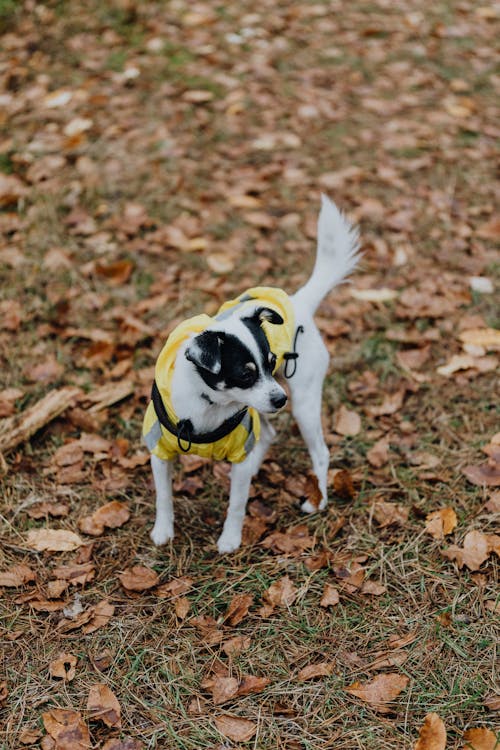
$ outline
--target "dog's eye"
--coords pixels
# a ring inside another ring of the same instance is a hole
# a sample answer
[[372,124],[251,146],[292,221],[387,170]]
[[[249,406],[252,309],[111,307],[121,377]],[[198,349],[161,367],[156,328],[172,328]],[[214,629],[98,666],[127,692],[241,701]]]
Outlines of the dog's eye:
[[245,367],[246,369],[252,372],[256,372],[257,368],[255,363],[251,361],[247,363],[246,362]]

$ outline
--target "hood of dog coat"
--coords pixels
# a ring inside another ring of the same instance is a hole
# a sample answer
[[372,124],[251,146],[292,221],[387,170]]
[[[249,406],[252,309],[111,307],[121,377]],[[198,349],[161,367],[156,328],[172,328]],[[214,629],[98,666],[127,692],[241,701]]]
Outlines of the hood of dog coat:
[[273,287],[255,287],[247,290],[236,299],[228,301],[222,305],[215,317],[215,321],[221,321],[235,313],[242,317],[247,306],[249,310],[257,305],[272,309],[283,318],[283,324],[274,324],[264,319],[261,325],[268,341],[271,352],[276,355],[275,373],[283,362],[285,354],[291,350],[295,328],[294,311],[288,295],[282,289]]
[[[277,358],[275,370],[282,364],[286,352],[290,351],[295,327],[293,309],[287,294],[281,289],[269,287],[256,287],[248,290],[237,298],[224,303],[213,318],[205,314],[198,315],[182,322],[172,331],[158,357],[155,369],[155,379],[166,409],[173,422],[177,424],[178,420],[174,412],[170,398],[171,384],[175,362],[179,348],[185,340],[194,334],[201,333],[214,323],[236,313],[244,312],[244,307],[254,308],[256,304],[276,311],[283,319],[283,324],[273,324],[268,321],[263,321],[262,326],[271,350]],[[260,436],[260,417],[256,410],[249,406],[247,414],[241,423],[228,435],[213,443],[205,444],[192,444],[187,452],[217,460],[227,460],[234,463],[244,460]],[[150,451],[164,460],[170,460],[181,452],[177,438],[160,424],[152,402],[150,402],[145,415],[143,427],[143,438]]]

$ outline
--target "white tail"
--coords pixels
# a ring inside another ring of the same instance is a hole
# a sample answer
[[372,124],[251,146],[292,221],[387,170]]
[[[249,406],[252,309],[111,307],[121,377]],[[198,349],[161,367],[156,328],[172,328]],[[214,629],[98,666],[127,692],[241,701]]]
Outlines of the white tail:
[[353,227],[330,199],[322,194],[322,205],[318,220],[317,254],[314,268],[311,276],[304,286],[298,290],[294,297],[297,303],[309,310],[311,314],[315,312],[321,301],[331,289],[340,283],[353,271],[360,259],[359,246],[359,233],[357,227]]

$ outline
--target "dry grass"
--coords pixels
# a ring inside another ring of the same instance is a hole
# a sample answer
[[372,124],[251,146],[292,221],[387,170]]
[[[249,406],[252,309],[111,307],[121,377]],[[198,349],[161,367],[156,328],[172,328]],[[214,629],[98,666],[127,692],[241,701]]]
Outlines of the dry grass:
[[[460,469],[481,460],[480,449],[499,426],[494,373],[444,380],[434,370],[459,348],[455,333],[465,315],[481,315],[485,324],[496,325],[494,295],[468,295],[468,276],[479,272],[494,278],[493,252],[475,230],[489,218],[493,199],[493,78],[482,50],[492,42],[492,24],[469,2],[462,3],[456,19],[452,4],[422,6],[389,8],[386,3],[335,5],[323,15],[321,5],[263,6],[260,21],[248,20],[256,8],[248,3],[229,8],[208,3],[213,16],[207,28],[182,21],[189,6],[153,3],[47,3],[49,16],[3,12],[10,32],[29,41],[3,56],[6,89],[22,99],[44,67],[52,90],[65,87],[89,93],[88,103],[71,113],[44,109],[38,98],[2,122],[5,171],[25,172],[41,155],[30,143],[41,137],[43,156],[62,152],[66,162],[43,182],[29,183],[29,196],[0,215],[8,226],[15,207],[20,225],[9,225],[3,246],[18,248],[21,260],[10,262],[1,254],[2,300],[21,302],[22,318],[18,330],[0,330],[2,388],[22,388],[16,409],[28,407],[54,385],[72,383],[88,390],[109,381],[111,369],[129,358],[136,391],[132,399],[109,408],[96,431],[110,440],[127,439],[135,453],[148,389],[139,373],[153,364],[171,320],[208,308],[255,283],[275,283],[292,290],[305,278],[313,243],[310,231],[323,174],[358,165],[360,175],[343,179],[331,194],[361,219],[370,284],[403,289],[439,276],[463,291],[463,303],[437,319],[420,316],[418,330],[439,329],[425,371],[429,376],[392,417],[372,418],[363,409],[407,381],[394,356],[401,346],[387,339],[386,330],[403,325],[395,304],[372,306],[352,301],[345,287],[321,309],[323,318],[348,320],[349,333],[328,342],[335,359],[325,389],[325,422],[334,465],[351,470],[360,490],[353,501],[332,501],[327,513],[304,519],[281,481],[272,481],[276,462],[286,477],[304,474],[308,467],[304,448],[287,414],[279,417],[280,436],[255,486],[255,495],[279,511],[275,527],[283,531],[302,521],[316,541],[313,551],[297,556],[274,554],[256,543],[222,559],[214,548],[225,509],[226,487],[210,466],[199,469],[203,489],[179,498],[176,508],[177,536],[172,546],[158,551],[151,545],[152,483],[146,466],[115,475],[112,462],[86,457],[84,478],[68,486],[48,472],[55,449],[82,431],[66,419],[57,420],[8,456],[9,472],[1,478],[2,570],[23,562],[34,568],[41,593],[55,568],[75,555],[33,553],[25,547],[27,529],[48,525],[76,530],[78,520],[112,498],[127,503],[132,515],[129,523],[96,539],[92,553],[97,577],[79,590],[84,608],[108,597],[116,609],[107,626],[89,635],[58,630],[62,612],[40,613],[15,599],[34,588],[4,589],[0,603],[3,670],[9,695],[0,705],[0,750],[18,750],[23,729],[41,726],[41,713],[55,706],[84,712],[90,685],[103,680],[120,699],[123,733],[142,741],[145,747],[190,750],[244,747],[221,738],[213,717],[226,712],[256,721],[259,731],[247,746],[267,750],[411,750],[426,713],[436,711],[447,724],[449,750],[460,749],[466,727],[496,726],[483,701],[498,688],[495,657],[499,632],[490,603],[498,597],[498,559],[491,557],[478,574],[461,570],[440,555],[444,546],[423,531],[425,514],[441,506],[454,506],[460,522],[451,540],[460,543],[471,528],[494,534],[494,515],[483,509],[489,493],[466,482]],[[131,235],[121,230],[120,218],[127,201],[139,202],[160,229],[185,213],[185,231],[207,238],[209,250],[230,254],[235,270],[219,277],[206,267],[206,253],[182,252],[153,237],[147,225]],[[333,564],[311,573],[304,562],[323,547],[342,560],[362,558],[368,577],[386,587],[382,596],[343,592],[339,606],[326,610],[318,605],[326,582],[338,584]],[[172,602],[151,592],[129,595],[120,585],[116,574],[136,563],[155,569],[163,583],[180,576],[192,577],[189,616],[179,621]],[[250,638],[249,649],[231,658],[190,622],[196,615],[221,619],[235,594],[252,593],[250,614],[238,626],[220,625],[226,639],[238,634]],[[392,670],[408,676],[409,685],[385,715],[344,692],[346,686]],[[202,679],[223,668],[233,675],[269,676],[267,689],[215,707]],[[66,334],[69,327],[106,330],[118,338],[111,360],[85,364],[88,341]],[[258,611],[268,585],[287,574],[298,589],[296,603],[265,618]],[[263,200],[259,210],[271,216],[270,227],[257,227],[227,202],[241,188]],[[93,118],[89,135],[73,145],[51,146],[51,136],[76,114]],[[372,500],[378,498],[404,505],[410,515],[405,525],[382,528],[373,519]],[[331,429],[340,402],[363,413],[363,430],[357,437],[341,439]],[[94,261],[132,260],[135,269],[127,283],[113,285],[86,267]],[[398,667],[372,667],[392,635],[417,634],[403,650],[408,659]],[[33,521],[25,511],[34,497],[68,502],[68,518]],[[260,135],[280,130],[300,135],[300,147],[258,151],[248,144]],[[48,664],[62,651],[78,656],[77,676],[68,684],[49,677]],[[381,433],[391,433],[391,459],[379,472],[370,467],[365,455]],[[264,30],[261,37],[276,46],[232,46],[225,37],[248,24]],[[440,109],[440,101],[462,95],[457,80],[475,105],[470,117],[461,120]],[[51,354],[63,369],[51,384],[30,380],[30,369]],[[378,393],[355,400],[348,386],[368,369],[378,377]],[[408,457],[416,450],[434,453],[441,461],[434,477],[425,478]],[[301,668],[321,661],[334,662],[333,674],[307,683],[296,680]],[[87,211],[96,227],[90,234],[74,232],[65,220],[74,207]],[[124,308],[150,326],[153,333],[137,335],[120,322]],[[68,257],[67,268],[49,268],[46,253],[61,247]],[[207,107],[191,103],[185,93],[202,89],[215,95]],[[94,747],[118,733],[91,721]],[[164,292],[168,301],[150,310],[141,304]],[[139,80],[119,78],[129,65],[141,70]],[[396,229],[392,210],[414,213]],[[405,266],[391,262],[399,247],[409,254]],[[407,103],[391,112],[394,86]],[[259,67],[259,49],[266,49],[266,63],[252,73],[248,55]],[[330,532],[340,513],[347,521],[335,539]],[[162,53],[153,52],[146,43],[158,37],[165,41]],[[400,143],[384,141],[397,121]],[[103,673],[94,665],[105,651],[110,661]],[[243,116],[227,114],[234,101],[242,102]],[[304,105],[318,108],[314,118],[296,112]],[[463,24],[461,33],[442,32]]]

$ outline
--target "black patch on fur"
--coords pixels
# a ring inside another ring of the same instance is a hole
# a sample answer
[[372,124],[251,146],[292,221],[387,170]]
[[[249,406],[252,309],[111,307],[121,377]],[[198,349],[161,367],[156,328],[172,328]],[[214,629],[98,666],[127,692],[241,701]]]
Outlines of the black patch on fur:
[[185,353],[186,358],[197,366],[201,370],[210,372],[212,374],[220,374],[221,366],[221,348],[223,339],[221,335],[213,331],[204,331],[196,336],[187,349]]
[[273,372],[269,362],[270,346],[261,324],[261,321],[256,312],[252,317],[243,318],[242,321],[252,334],[257,344],[259,351],[261,354],[261,361],[262,369],[266,372]]
[[[220,348],[221,368],[219,373],[215,374],[195,363],[198,373],[206,385],[213,390],[219,390],[227,388],[234,388],[247,389],[253,387],[258,379],[258,367],[251,352],[236,336],[222,332],[217,332],[220,342]],[[251,370],[245,366],[252,361],[256,366],[256,370]]]

